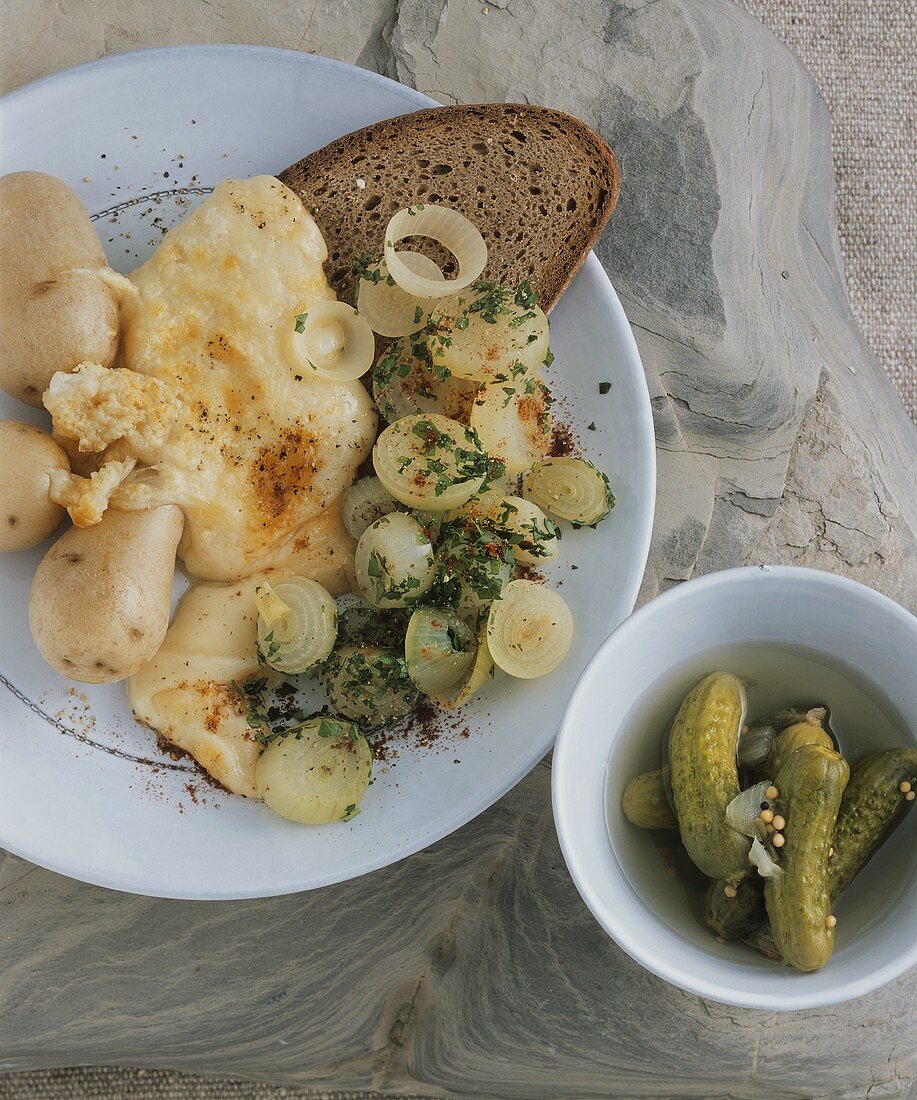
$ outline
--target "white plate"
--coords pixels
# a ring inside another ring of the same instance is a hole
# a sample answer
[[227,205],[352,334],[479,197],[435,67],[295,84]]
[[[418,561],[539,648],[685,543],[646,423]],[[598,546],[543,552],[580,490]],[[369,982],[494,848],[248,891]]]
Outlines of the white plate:
[[[591,654],[633,608],[648,551],[654,503],[654,444],[649,400],[638,353],[622,308],[598,261],[592,256],[553,314],[554,384],[562,412],[591,456],[610,473],[618,503],[611,517],[595,531],[567,532],[560,565],[553,569],[579,627],[571,654],[554,676],[530,683],[497,681],[461,716],[459,727],[425,749],[406,741],[396,762],[379,767],[360,814],[352,822],[312,829],[287,823],[258,804],[210,788],[188,762],[168,759],[130,715],[123,686],[84,687],[58,677],[43,663],[26,625],[29,585],[44,548],[3,558],[0,575],[0,845],[34,862],[88,882],[139,893],[190,899],[224,899],[282,894],[345,880],[397,861],[455,830],[489,806],[521,779],[550,748],[568,695]],[[0,172],[30,169],[52,173],[70,183],[93,215],[113,266],[126,272],[147,256],[166,228],[221,179],[275,172],[338,136],[372,122],[433,104],[425,96],[364,70],[304,54],[260,48],[219,46],[157,50],[114,57],[53,76],[10,95],[0,105]],[[44,422],[44,415],[0,395],[0,416]],[[612,380],[611,393],[599,396],[598,382]]]

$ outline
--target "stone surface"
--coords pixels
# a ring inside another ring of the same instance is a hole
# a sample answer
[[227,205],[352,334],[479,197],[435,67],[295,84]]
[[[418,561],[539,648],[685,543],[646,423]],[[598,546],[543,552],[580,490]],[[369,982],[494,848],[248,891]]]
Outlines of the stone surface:
[[[838,256],[827,114],[806,72],[754,20],[726,0],[503,0],[485,5],[469,0],[323,0],[252,5],[249,0],[148,4],[133,0],[46,4],[5,0],[6,87],[106,52],[170,42],[246,41],[317,51],[385,72],[443,101],[524,100],[568,109],[602,130],[620,157],[625,179],[621,202],[598,252],[625,303],[644,358],[656,417],[659,463],[658,519],[642,599],[697,573],[760,560],[809,564],[865,580],[913,609],[917,603],[915,431],[851,321]],[[695,1096],[716,1097],[907,1096],[914,1086],[917,1006],[910,975],[858,1001],[823,1011],[780,1015],[725,1008],[665,986],[622,954],[592,920],[566,873],[552,827],[547,765],[542,765],[500,803],[451,838],[389,870],[308,895],[219,906],[136,899],[73,883],[8,856],[0,864],[0,1070],[87,1062],[167,1066],[347,1088],[376,1087],[415,1095],[553,1097]]]

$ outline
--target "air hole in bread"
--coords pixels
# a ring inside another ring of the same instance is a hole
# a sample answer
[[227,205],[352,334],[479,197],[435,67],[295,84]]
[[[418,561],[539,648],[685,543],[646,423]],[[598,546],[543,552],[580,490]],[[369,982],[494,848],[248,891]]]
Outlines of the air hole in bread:
[[366,200],[363,205],[364,210],[371,211],[375,209],[382,202],[381,196],[377,195],[373,195]]
[[431,170],[432,174],[437,176],[444,175],[451,173],[453,169],[451,165],[445,164],[436,164]]

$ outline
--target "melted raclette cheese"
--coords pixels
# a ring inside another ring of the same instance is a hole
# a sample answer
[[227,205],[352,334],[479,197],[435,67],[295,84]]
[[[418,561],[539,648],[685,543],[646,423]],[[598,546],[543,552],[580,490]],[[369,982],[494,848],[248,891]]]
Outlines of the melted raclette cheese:
[[[199,579],[233,581],[289,558],[289,547],[352,481],[375,436],[375,415],[367,392],[359,382],[334,382],[299,371],[288,362],[285,346],[298,317],[314,303],[334,298],[321,267],[327,254],[322,235],[298,198],[274,177],[262,176],[248,180],[223,182],[202,205],[168,233],[154,255],[129,277],[137,292],[123,299],[120,366],[160,381],[183,405],[172,434],[112,493],[111,505],[128,510],[175,502],[187,517],[179,553],[188,572]],[[125,458],[125,443],[118,443],[117,458]]]

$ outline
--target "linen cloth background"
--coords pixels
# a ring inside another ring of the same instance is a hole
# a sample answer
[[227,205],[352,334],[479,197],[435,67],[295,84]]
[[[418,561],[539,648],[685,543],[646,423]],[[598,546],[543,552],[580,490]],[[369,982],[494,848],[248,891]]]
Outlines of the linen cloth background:
[[[832,113],[838,221],[851,303],[865,336],[892,379],[912,417],[917,418],[917,189],[914,185],[913,160],[917,144],[917,0],[739,0],[799,55],[818,83]],[[130,1069],[92,1068],[34,1072],[0,1077],[0,1100],[301,1100],[373,1100],[382,1094],[327,1092],[204,1078],[177,1072]],[[23,74],[23,81],[44,73]]]

